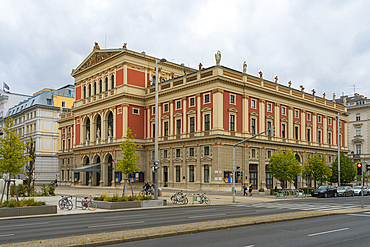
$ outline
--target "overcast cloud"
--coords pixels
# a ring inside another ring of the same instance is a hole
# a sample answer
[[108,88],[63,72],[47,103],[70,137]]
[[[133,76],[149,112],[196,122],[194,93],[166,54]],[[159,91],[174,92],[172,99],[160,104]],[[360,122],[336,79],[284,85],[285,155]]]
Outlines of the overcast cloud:
[[264,78],[273,81],[275,76],[279,77],[278,83],[285,85],[291,80],[294,88],[304,85],[306,93],[314,89],[320,97],[324,92],[331,100],[333,92],[338,96],[343,93],[353,95],[355,84],[356,92],[370,97],[368,82],[370,75],[370,1],[304,1],[266,1],[262,0],[250,1],[170,1],[111,1],[32,1],[2,0],[0,20],[0,82],[5,81],[10,87],[12,92],[31,94],[45,87],[57,88],[74,82],[70,75],[72,68],[76,68],[91,52],[95,41],[99,42],[101,48],[120,48],[126,41],[128,49],[140,52],[145,51],[150,55],[197,68],[200,61],[206,68],[215,64],[214,53],[219,49],[222,54],[221,65],[241,71],[243,60],[247,61],[249,74],[257,76],[260,69],[264,72]]

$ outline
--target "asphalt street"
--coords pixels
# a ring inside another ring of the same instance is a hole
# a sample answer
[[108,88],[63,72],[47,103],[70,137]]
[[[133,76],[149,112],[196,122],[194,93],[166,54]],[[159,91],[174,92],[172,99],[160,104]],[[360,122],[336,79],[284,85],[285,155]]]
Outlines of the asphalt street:
[[[97,233],[119,231],[130,229],[138,229],[198,222],[246,217],[259,216],[301,211],[320,211],[340,209],[359,207],[361,200],[360,196],[350,198],[317,198],[306,200],[298,200],[290,201],[282,199],[271,202],[209,206],[161,208],[146,210],[134,210],[91,214],[60,216],[4,220],[0,221],[0,244],[66,237]],[[370,205],[370,197],[365,197],[365,205]]]
[[185,235],[146,240],[122,244],[110,245],[112,247],[117,247],[121,246],[128,247],[133,246],[138,247],[187,246],[220,247],[228,246],[241,247],[256,247],[260,246],[267,247],[277,247],[281,246],[285,247],[308,246],[334,246],[338,247],[359,246],[369,246],[369,240],[370,228],[368,227],[370,218],[370,212],[362,213],[322,217],[300,220],[288,221],[268,224],[258,225],[206,232],[202,233]]

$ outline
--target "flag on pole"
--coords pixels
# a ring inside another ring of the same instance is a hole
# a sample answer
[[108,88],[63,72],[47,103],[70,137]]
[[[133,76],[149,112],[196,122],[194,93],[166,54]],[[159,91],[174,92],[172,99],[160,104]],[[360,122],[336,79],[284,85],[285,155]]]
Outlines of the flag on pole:
[[10,88],[4,81],[3,84],[3,89],[7,89],[9,92]]

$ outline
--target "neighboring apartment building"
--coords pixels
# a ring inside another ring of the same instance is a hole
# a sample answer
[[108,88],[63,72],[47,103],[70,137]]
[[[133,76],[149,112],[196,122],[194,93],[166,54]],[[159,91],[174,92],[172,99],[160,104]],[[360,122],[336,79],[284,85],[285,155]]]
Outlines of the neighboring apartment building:
[[354,164],[355,163],[362,160],[369,164],[370,164],[370,147],[368,141],[370,137],[370,99],[361,95],[357,93],[353,96],[340,96],[342,97],[336,101],[343,104],[347,105],[348,119],[348,148],[351,155],[349,156],[352,160]]
[[[61,131],[61,144],[59,154],[59,168],[64,184],[95,186],[119,186],[123,175],[116,170],[115,161],[121,157],[119,145],[124,140],[127,128],[131,128],[142,148],[138,150],[141,160],[139,166],[141,172],[130,176],[134,182],[147,180],[153,181],[152,170],[154,159],[154,115],[157,110],[159,117],[159,157],[160,161],[159,178],[159,185],[180,188],[230,188],[232,184],[232,145],[265,130],[274,125],[277,136],[261,135],[236,148],[236,164],[244,174],[237,182],[251,182],[254,188],[295,187],[306,185],[305,176],[298,176],[292,184],[274,179],[267,167],[271,155],[279,148],[291,148],[301,165],[310,156],[317,154],[326,155],[328,164],[332,162],[337,154],[337,114],[346,111],[345,107],[332,101],[296,89],[263,79],[261,71],[260,78],[219,65],[197,70],[170,62],[160,63],[159,108],[155,110],[155,89],[151,81],[155,71],[155,62],[157,58],[126,49],[108,49],[102,50],[96,45],[93,51],[71,74],[75,78],[76,98],[72,112],[61,115],[59,122]],[[347,127],[346,116],[340,115],[340,143],[342,151],[347,151],[346,131]]]
[[74,100],[74,85],[68,85],[56,90],[52,89],[44,89],[36,93],[30,98],[9,109],[5,117],[11,117],[14,122],[14,126],[16,133],[20,135],[21,140],[29,140],[31,137],[35,143],[35,153],[36,159],[35,164],[36,186],[45,183],[49,183],[55,179],[58,172],[58,160],[57,153],[59,144],[58,121],[60,113],[68,111],[72,108]]

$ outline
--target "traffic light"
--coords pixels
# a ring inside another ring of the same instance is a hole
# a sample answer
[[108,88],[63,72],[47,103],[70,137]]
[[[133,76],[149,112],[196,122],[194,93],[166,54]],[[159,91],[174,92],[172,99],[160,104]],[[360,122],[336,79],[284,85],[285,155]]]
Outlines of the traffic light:
[[239,170],[240,168],[240,166],[236,166],[236,169]]
[[357,175],[362,175],[362,165],[363,164],[359,163],[357,165]]
[[273,136],[275,136],[275,126],[273,126]]
[[158,167],[159,163],[160,162],[156,161],[154,163],[153,170],[155,171],[159,169],[159,165]]
[[369,171],[370,169],[370,165],[366,164],[366,171]]

